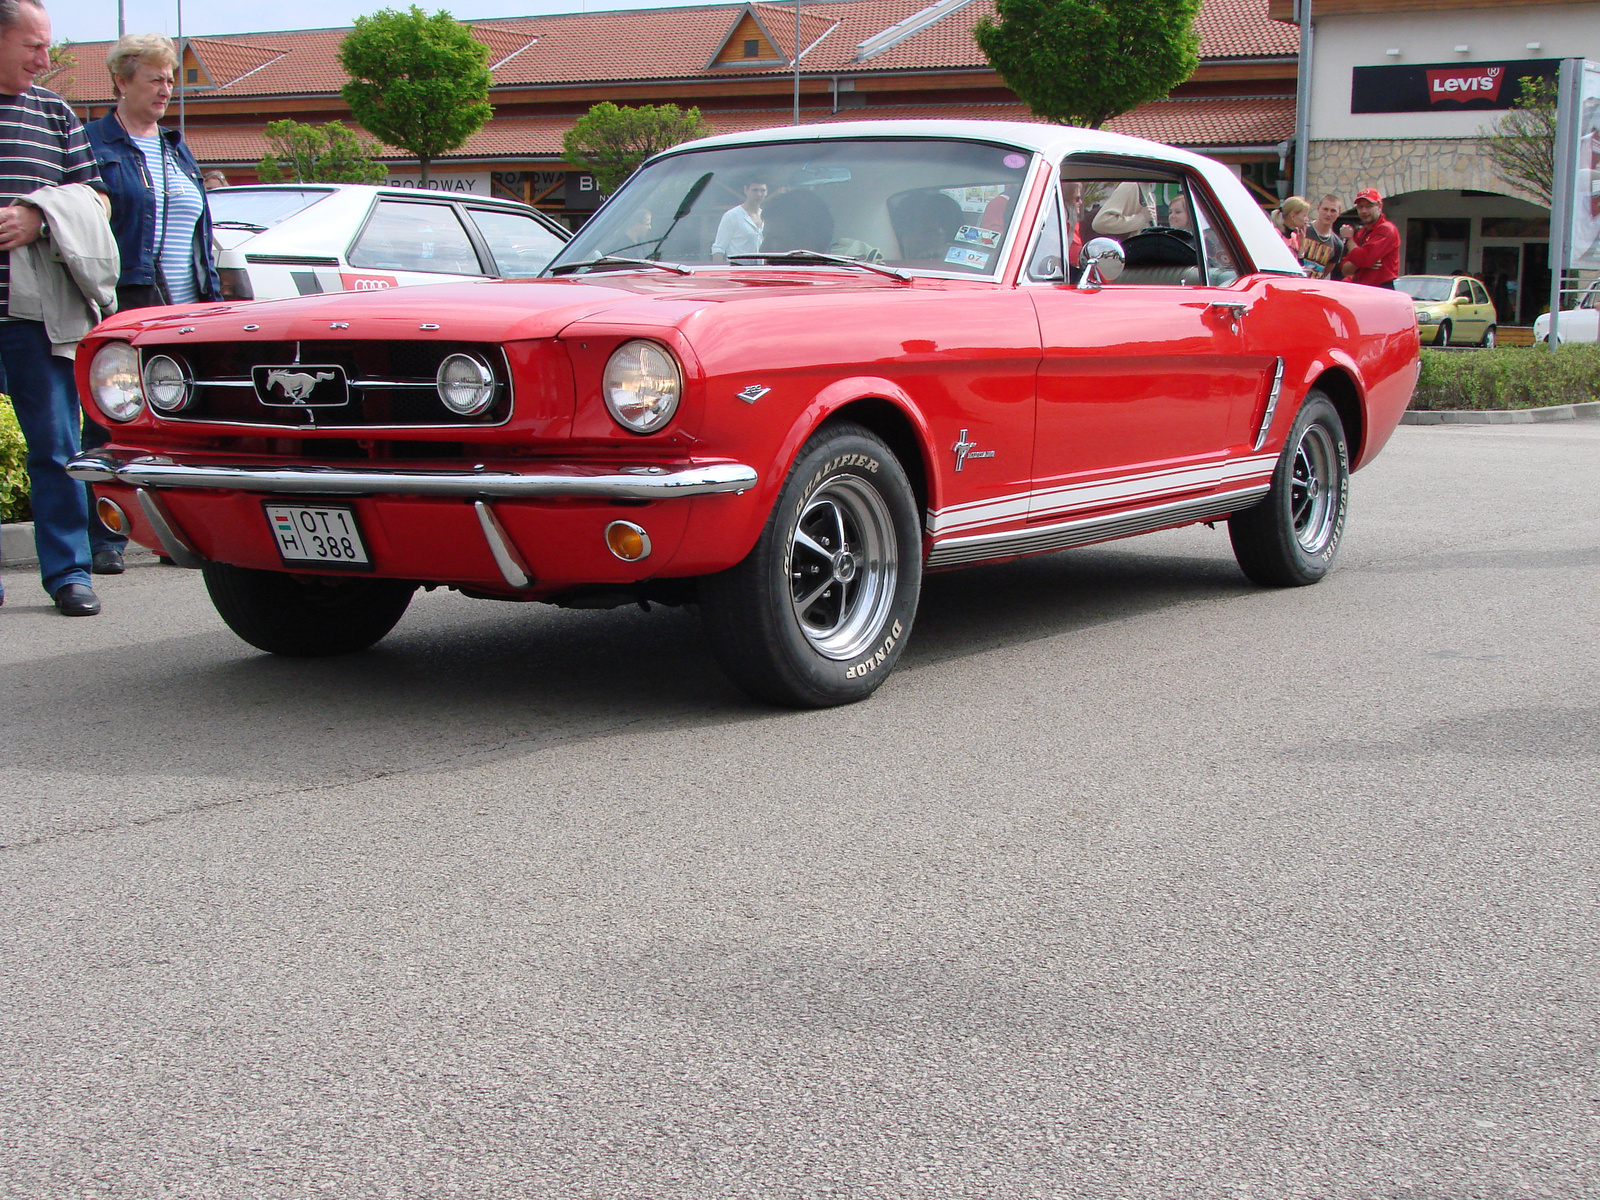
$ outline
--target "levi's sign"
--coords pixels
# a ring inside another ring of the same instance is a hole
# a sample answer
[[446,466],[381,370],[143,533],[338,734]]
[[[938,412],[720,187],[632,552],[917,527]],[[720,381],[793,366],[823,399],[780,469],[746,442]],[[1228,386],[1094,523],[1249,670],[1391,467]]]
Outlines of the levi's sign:
[[1505,68],[1497,66],[1483,67],[1473,66],[1468,68],[1428,69],[1426,73],[1430,103],[1437,105],[1442,102],[1458,102],[1464,99],[1479,98],[1497,99],[1505,76]]
[[1509,109],[1516,101],[1523,79],[1555,80],[1559,67],[1559,59],[1508,62],[1438,63],[1407,66],[1355,67],[1352,74],[1351,113],[1378,113]]

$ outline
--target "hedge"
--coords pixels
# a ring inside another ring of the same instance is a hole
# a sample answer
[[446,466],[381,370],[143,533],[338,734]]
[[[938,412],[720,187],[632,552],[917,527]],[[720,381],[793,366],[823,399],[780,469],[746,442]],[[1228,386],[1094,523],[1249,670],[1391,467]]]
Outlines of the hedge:
[[27,520],[31,515],[26,459],[26,445],[8,396],[0,395],[0,522]]
[[1422,348],[1420,378],[1410,408],[1420,410],[1498,410],[1533,408],[1600,400],[1600,344],[1568,344],[1551,351],[1548,345],[1452,351]]

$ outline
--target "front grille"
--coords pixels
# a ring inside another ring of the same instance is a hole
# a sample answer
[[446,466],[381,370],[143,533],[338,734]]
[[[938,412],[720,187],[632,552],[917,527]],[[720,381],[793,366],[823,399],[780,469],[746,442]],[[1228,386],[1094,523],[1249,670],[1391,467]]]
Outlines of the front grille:
[[[144,347],[145,360],[161,353],[181,361],[194,381],[193,401],[178,414],[156,413],[165,420],[238,423],[305,428],[402,427],[477,427],[501,424],[510,417],[513,398],[507,362],[500,346],[469,343],[398,340],[206,343],[182,346]],[[263,404],[256,391],[251,372],[259,366],[296,368],[300,364],[342,366],[349,383],[349,402],[345,405],[305,407]],[[488,363],[496,383],[496,397],[485,413],[465,418],[445,408],[434,384],[440,362],[453,353],[472,353]]]

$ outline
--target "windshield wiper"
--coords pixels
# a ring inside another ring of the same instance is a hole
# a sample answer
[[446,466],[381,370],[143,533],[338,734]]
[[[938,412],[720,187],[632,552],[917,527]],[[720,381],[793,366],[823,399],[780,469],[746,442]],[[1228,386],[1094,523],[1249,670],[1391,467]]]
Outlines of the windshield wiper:
[[656,268],[687,276],[695,273],[691,269],[680,264],[644,259],[617,256],[607,254],[594,259],[568,263],[562,263],[549,268],[549,274],[554,275],[571,273],[588,268],[612,266],[619,267],[633,267]]
[[269,227],[240,220],[217,220],[213,222],[213,228],[243,229],[255,233],[265,232]]
[[779,261],[799,263],[823,263],[857,268],[885,275],[907,283],[912,277],[898,269],[845,256],[807,250],[798,249],[781,252],[759,252],[730,254],[725,257],[731,262],[745,260]]

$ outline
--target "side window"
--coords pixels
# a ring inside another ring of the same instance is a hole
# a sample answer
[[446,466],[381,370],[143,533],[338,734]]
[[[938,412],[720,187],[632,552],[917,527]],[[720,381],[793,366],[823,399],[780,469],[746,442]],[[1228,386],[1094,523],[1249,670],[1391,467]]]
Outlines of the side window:
[[1226,286],[1237,280],[1241,273],[1238,259],[1228,243],[1210,205],[1203,197],[1194,196],[1194,217],[1202,248],[1207,282],[1214,287]]
[[1063,268],[1061,248],[1060,197],[1057,193],[1046,208],[1046,214],[1027,268],[1028,279],[1038,281],[1062,280]]
[[1472,302],[1472,293],[1470,284],[1465,278],[1457,281],[1455,288],[1455,298],[1470,303]]
[[373,215],[349,253],[351,266],[374,269],[442,273],[481,277],[484,272],[472,244],[453,207],[448,204],[394,200],[380,200]]
[[1486,290],[1480,282],[1474,280],[1470,281],[1474,303],[1481,305],[1488,305],[1490,301]]
[[1125,264],[1115,286],[1161,285],[1176,286],[1200,284],[1202,278],[1200,244],[1187,184],[1179,172],[1130,163],[1122,176],[1110,164],[1068,162],[1063,169],[1063,188],[1070,209],[1078,198],[1074,242],[1085,244],[1096,238],[1112,238],[1122,246]]
[[507,278],[525,278],[537,275],[548,263],[562,244],[561,240],[531,216],[519,212],[471,208],[469,212],[490,250],[499,274]]

